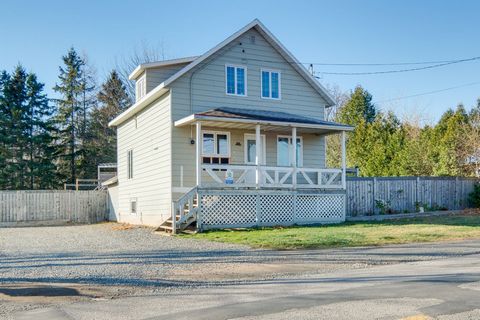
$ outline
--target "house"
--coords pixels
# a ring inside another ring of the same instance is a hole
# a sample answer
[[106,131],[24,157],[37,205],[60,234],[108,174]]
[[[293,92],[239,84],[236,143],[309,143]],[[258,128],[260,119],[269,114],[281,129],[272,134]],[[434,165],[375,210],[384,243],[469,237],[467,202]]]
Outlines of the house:
[[[256,19],[201,56],[142,64],[131,73],[130,78],[136,81],[136,102],[108,124],[117,128],[118,146],[118,219],[122,222],[159,226],[164,230],[176,231],[192,224],[202,229],[225,227],[247,227],[259,225],[281,225],[323,223],[345,221],[346,178],[345,157],[345,132],[354,129],[349,126],[324,120],[325,108],[335,105],[333,99],[321,85],[260,21]],[[342,168],[326,168],[325,158],[326,150],[325,136],[339,133],[342,137]]]

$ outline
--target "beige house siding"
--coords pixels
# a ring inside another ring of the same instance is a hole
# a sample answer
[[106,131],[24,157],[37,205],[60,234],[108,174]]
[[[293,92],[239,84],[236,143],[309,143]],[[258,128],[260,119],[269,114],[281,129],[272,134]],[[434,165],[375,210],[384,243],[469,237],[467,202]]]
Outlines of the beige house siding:
[[145,74],[146,72],[146,91],[147,93],[163,82],[181,69],[189,63],[184,63],[182,64],[178,64],[146,69]]
[[[256,30],[251,29],[221,50],[199,66],[172,83],[172,101],[173,109],[172,114],[173,122],[193,113],[220,107],[229,107],[244,108],[294,113],[324,120],[324,107],[326,103],[320,95]],[[194,168],[195,146],[190,144],[190,140],[194,138],[194,128],[178,128],[174,127],[172,135],[173,139],[172,152],[172,182],[174,187],[180,186],[181,175],[179,170],[183,165],[183,187],[189,187],[195,184]],[[247,96],[243,97],[226,95],[225,90],[225,64],[241,65],[247,67]],[[312,136],[304,139],[304,166],[319,167],[325,167],[325,137]],[[271,100],[261,98],[261,69],[272,69],[281,71],[281,100]],[[267,164],[276,165],[276,135],[267,134]],[[242,153],[238,160],[235,152],[233,163],[243,163],[243,131],[241,135],[241,151],[235,151],[236,133],[232,132],[232,151]],[[190,82],[192,86],[190,91]]]
[[[170,95],[168,92],[136,115],[119,126],[117,130],[118,138],[118,171],[119,187],[118,194],[119,220],[123,222],[150,225],[158,225],[170,215],[171,203],[171,121]],[[127,179],[127,150],[133,150],[133,179]],[[130,214],[130,200],[135,197],[137,201],[137,214]]]

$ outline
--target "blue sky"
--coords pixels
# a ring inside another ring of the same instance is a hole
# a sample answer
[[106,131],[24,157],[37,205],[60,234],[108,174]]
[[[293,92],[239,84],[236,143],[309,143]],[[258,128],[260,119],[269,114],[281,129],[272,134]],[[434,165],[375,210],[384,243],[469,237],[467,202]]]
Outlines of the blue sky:
[[[280,1],[140,1],[17,1],[3,0],[0,4],[0,36],[2,43],[0,50],[0,69],[12,70],[17,63],[22,63],[28,70],[36,72],[50,93],[56,81],[61,58],[72,45],[81,52],[87,53],[102,80],[121,56],[126,56],[143,42],[158,48],[163,43],[167,59],[203,53],[255,18],[259,18],[300,61],[320,63],[383,63],[451,60],[480,56],[479,26],[480,1]],[[463,102],[467,108],[473,106],[480,95],[480,61],[473,61],[429,70],[381,75],[344,76],[336,75],[322,75],[320,81],[325,85],[337,85],[344,90],[349,90],[359,83],[373,94],[375,102],[478,82],[473,85],[434,94],[407,99],[378,103],[379,108],[394,110],[399,116],[421,115],[425,121],[434,121],[448,108]],[[355,72],[403,69],[405,66],[362,66],[315,66],[316,72]]]

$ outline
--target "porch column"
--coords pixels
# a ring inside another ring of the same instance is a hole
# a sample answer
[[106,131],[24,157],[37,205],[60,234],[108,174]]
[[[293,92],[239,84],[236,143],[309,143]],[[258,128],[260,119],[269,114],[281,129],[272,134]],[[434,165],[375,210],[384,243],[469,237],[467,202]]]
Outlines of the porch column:
[[202,170],[201,165],[202,161],[201,157],[202,149],[202,143],[201,126],[201,122],[196,122],[196,174],[196,184],[199,188],[201,185],[201,180]]
[[344,131],[342,131],[341,136],[341,142],[342,162],[342,185],[343,189],[346,189],[346,132]]
[[293,171],[292,174],[292,184],[294,189],[296,188],[297,182],[297,158],[296,154],[297,140],[297,129],[296,127],[292,127],[292,142],[291,155]]
[[262,146],[260,126],[258,123],[255,128],[255,137],[256,143],[255,147],[256,153],[255,161],[256,169],[256,184],[257,188],[259,188],[261,181],[261,173],[260,168],[261,160],[263,156],[261,153],[262,153]]

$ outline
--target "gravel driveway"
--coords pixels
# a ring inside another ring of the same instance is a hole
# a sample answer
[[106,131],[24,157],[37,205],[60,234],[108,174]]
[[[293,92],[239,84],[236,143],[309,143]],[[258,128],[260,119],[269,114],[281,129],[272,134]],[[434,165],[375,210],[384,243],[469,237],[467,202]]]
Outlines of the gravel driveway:
[[[27,228],[0,228],[0,317],[15,310],[35,308],[39,304],[69,303],[68,298],[82,299],[114,298],[123,296],[152,294],[191,287],[215,286],[247,282],[252,283],[273,279],[296,277],[314,277],[319,274],[343,270],[366,268],[374,265],[436,259],[479,252],[479,242],[419,244],[373,248],[291,251],[254,250],[248,247],[176,237],[167,237],[153,233],[153,229],[142,227],[127,227],[113,222],[95,225]],[[47,297],[38,301],[31,296]]]
[[322,273],[345,268],[361,268],[373,265],[423,260],[429,260],[453,255],[468,254],[478,251],[476,246],[432,244],[417,244],[376,248],[348,248],[344,249],[288,251],[254,250],[245,246],[159,235],[154,233],[152,228],[124,226],[113,222],[95,225],[24,228],[0,228],[0,282],[8,283],[26,281],[60,283],[78,283],[167,287],[176,286],[207,285],[246,279],[256,280],[279,276],[285,273]]

